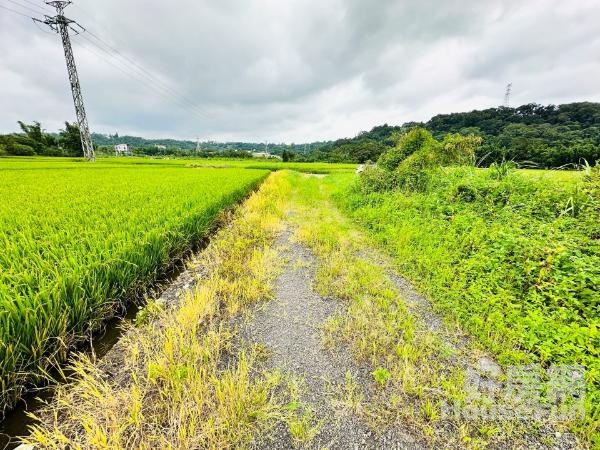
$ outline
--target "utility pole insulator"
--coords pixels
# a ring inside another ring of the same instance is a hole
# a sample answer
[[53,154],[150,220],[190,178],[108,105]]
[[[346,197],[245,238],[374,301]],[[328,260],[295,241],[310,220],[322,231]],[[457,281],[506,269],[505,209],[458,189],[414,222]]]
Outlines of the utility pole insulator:
[[45,1],[46,4],[55,8],[57,13],[54,17],[46,16],[44,21],[33,19],[47,25],[54,31],[61,35],[67,67],[68,73],[82,144],[85,159],[91,162],[95,161],[95,154],[89,128],[80,84],[69,34],[69,28],[77,34],[80,32],[73,28],[73,24],[77,26],[84,31],[86,30],[73,20],[66,18],[64,14],[64,9],[73,2],[70,1]]

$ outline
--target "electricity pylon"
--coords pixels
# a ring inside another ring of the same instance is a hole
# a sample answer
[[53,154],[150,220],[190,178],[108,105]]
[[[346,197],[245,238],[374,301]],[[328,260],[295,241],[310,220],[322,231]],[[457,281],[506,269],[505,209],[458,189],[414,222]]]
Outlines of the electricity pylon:
[[64,9],[73,2],[69,1],[45,1],[46,4],[56,9],[56,15],[52,17],[45,15],[45,20],[41,21],[37,19],[33,20],[46,24],[54,31],[61,35],[67,67],[75,108],[81,139],[84,155],[86,160],[91,162],[95,161],[95,153],[90,133],[83,99],[69,34],[69,28],[76,33],[79,32],[71,27],[73,24],[84,30],[81,26],[74,21],[64,16]]
[[510,107],[510,99],[512,91],[512,83],[509,83],[506,88],[506,91],[504,101],[504,107]]

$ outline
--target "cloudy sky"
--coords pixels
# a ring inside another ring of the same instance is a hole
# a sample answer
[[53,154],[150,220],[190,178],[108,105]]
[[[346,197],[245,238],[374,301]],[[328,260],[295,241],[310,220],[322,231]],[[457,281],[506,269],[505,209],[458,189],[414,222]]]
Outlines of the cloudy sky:
[[[600,0],[180,0],[175,2],[152,0],[76,0],[66,11],[92,33],[72,38],[92,130],[99,132],[196,139],[303,142],[351,136],[381,123],[400,124],[407,121],[426,120],[435,114],[501,105],[507,82],[513,82],[512,104],[600,101]],[[60,39],[14,11],[40,16],[45,6],[43,0],[0,0],[0,132],[17,131],[16,120],[39,121],[49,130],[57,130],[65,120],[75,120]]]

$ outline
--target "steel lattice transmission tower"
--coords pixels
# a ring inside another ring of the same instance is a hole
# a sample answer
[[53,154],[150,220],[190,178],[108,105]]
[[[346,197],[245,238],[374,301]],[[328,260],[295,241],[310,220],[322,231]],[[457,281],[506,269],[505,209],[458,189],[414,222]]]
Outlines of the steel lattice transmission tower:
[[512,83],[509,83],[506,88],[506,91],[504,101],[504,107],[510,107],[510,99],[512,91]]
[[94,149],[90,133],[78,75],[69,34],[69,28],[76,33],[80,33],[71,27],[74,24],[84,30],[78,23],[64,16],[64,9],[73,2],[69,1],[45,1],[46,4],[56,9],[56,15],[52,17],[45,15],[45,20],[41,21],[37,19],[33,20],[46,24],[53,30],[61,35],[72,93],[81,139],[84,155],[87,161],[95,161],[95,156]]

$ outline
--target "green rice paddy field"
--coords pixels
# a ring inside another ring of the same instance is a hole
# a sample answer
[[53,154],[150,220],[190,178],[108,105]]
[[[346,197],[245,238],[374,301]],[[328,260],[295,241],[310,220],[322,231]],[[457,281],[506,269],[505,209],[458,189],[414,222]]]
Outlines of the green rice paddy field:
[[114,313],[117,304],[122,303],[141,287],[153,282],[174,260],[207,234],[219,212],[242,198],[268,175],[268,170],[249,170],[238,168],[217,169],[211,168],[191,169],[181,165],[83,164],[71,161],[40,160],[0,160],[0,367],[0,388],[2,392],[2,405],[10,405],[19,395],[23,384],[50,364],[64,359],[67,350],[77,339]]

